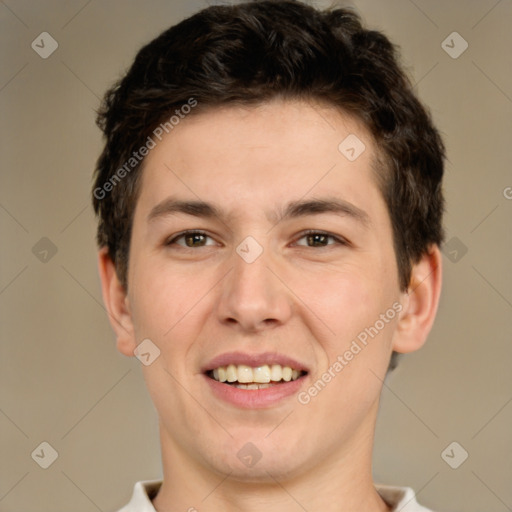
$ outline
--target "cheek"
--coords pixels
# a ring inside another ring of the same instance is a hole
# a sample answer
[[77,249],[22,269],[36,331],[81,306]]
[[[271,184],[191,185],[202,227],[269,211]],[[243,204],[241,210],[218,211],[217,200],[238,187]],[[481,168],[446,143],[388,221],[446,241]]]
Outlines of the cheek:
[[[381,315],[391,308],[394,300],[394,294],[391,287],[384,276],[380,278],[365,269],[353,266],[342,271],[333,272],[318,279],[302,280],[301,284],[297,283],[297,295],[304,300],[305,305],[310,311],[311,327],[316,339],[320,342],[330,361],[334,359],[348,349],[351,343],[368,328],[374,325]],[[391,334],[393,322],[389,322],[379,335],[378,340],[387,339]],[[387,344],[381,342],[380,346],[387,351]]]
[[365,315],[372,306],[375,296],[370,286],[368,278],[363,269],[345,266],[330,272],[325,272],[321,275],[311,277],[306,279],[302,278],[298,283],[299,295],[318,317],[323,320],[334,333],[339,334],[346,331],[348,326],[353,323],[358,323],[358,319]]
[[183,269],[176,273],[170,265],[152,261],[145,265],[139,267],[139,271],[133,271],[133,286],[130,294],[133,298],[132,305],[132,310],[136,331],[145,336],[155,338],[166,342],[178,332],[188,325],[200,309],[200,300],[209,288],[204,279],[198,279],[197,274]]

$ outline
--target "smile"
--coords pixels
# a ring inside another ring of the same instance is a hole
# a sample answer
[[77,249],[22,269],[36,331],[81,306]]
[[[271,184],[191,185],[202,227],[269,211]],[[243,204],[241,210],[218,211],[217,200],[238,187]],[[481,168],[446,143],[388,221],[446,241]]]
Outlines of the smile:
[[209,371],[207,375],[211,378],[219,382],[234,386],[240,389],[246,389],[250,390],[263,389],[285,382],[295,381],[307,372],[305,372],[288,366],[283,366],[279,364],[267,364],[255,367],[241,364],[238,365],[232,364],[225,366],[220,366]]

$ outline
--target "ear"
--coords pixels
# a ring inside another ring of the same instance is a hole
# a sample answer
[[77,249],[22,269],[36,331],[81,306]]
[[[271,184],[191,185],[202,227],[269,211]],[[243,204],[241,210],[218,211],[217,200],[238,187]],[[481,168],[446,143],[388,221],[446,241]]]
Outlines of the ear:
[[133,324],[126,290],[119,280],[116,272],[115,265],[109,255],[107,248],[101,248],[98,254],[98,265],[102,289],[103,300],[106,307],[111,325],[117,337],[117,349],[123,354],[127,356],[133,356],[136,347]]
[[393,350],[402,353],[414,352],[423,346],[432,327],[436,315],[439,302],[442,284],[442,257],[438,246],[434,244],[412,268],[410,284],[407,292],[403,294],[403,299],[404,308],[400,315],[393,341]]

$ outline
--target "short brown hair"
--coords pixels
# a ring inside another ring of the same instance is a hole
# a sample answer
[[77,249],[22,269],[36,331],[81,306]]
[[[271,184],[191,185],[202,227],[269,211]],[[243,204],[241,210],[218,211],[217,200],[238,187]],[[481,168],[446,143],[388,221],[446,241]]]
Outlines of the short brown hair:
[[411,269],[432,244],[440,245],[443,239],[442,216],[444,203],[441,186],[444,162],[444,147],[428,113],[417,98],[409,81],[399,64],[396,49],[382,33],[364,28],[359,17],[352,11],[340,8],[321,11],[297,1],[287,0],[267,0],[207,8],[167,30],[140,50],[127,74],[107,92],[97,119],[107,141],[97,164],[93,196],[94,209],[99,218],[97,238],[99,246],[107,247],[121,282],[127,287],[127,272],[132,221],[138,194],[142,160],[133,156],[162,122],[193,99],[196,103],[194,115],[206,108],[230,104],[257,104],[276,98],[318,100],[334,106],[362,121],[373,137],[384,164],[378,181],[390,215],[401,290],[406,290],[409,284]]

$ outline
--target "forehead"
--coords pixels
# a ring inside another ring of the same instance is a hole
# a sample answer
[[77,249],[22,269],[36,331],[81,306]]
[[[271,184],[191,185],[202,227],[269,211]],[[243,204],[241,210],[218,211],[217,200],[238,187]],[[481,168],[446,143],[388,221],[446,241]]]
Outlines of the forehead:
[[147,204],[159,202],[170,193],[180,193],[195,199],[220,200],[225,207],[255,206],[270,202],[279,204],[310,195],[337,195],[364,204],[376,199],[378,192],[374,173],[375,149],[371,136],[361,123],[332,106],[316,103],[276,100],[255,106],[233,106],[209,108],[186,117],[158,142],[145,159],[140,195],[140,200]]

